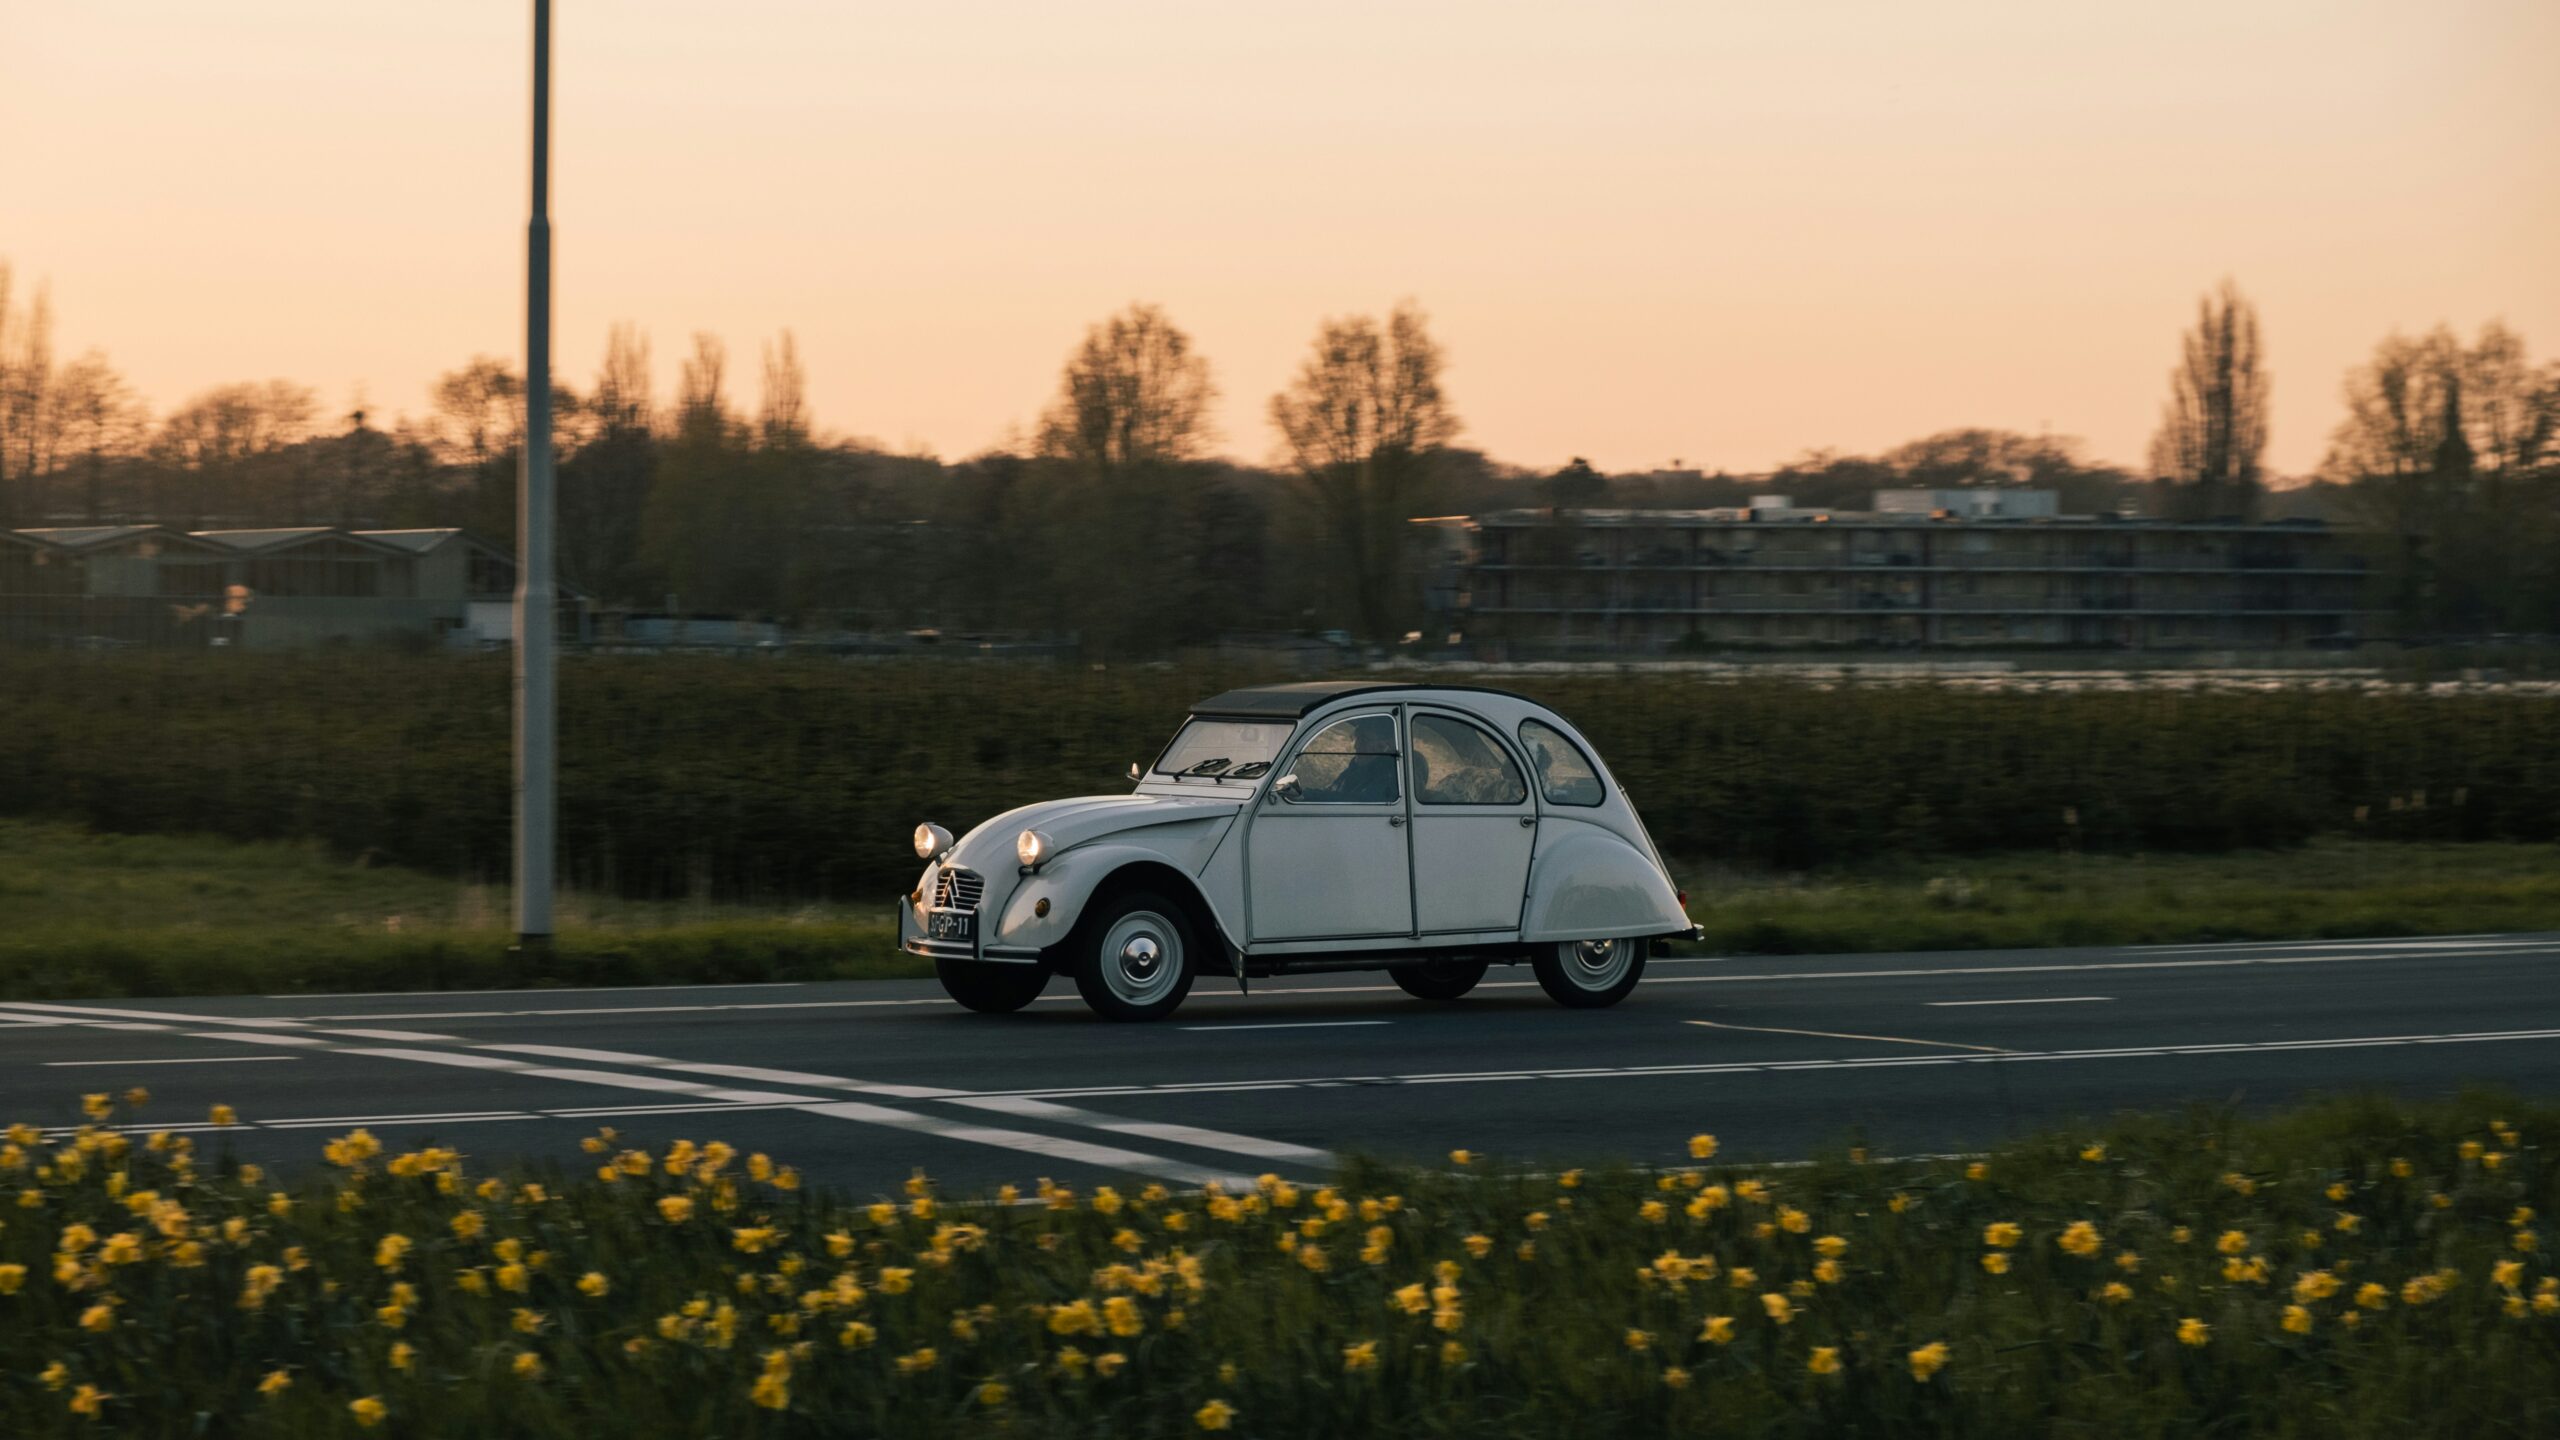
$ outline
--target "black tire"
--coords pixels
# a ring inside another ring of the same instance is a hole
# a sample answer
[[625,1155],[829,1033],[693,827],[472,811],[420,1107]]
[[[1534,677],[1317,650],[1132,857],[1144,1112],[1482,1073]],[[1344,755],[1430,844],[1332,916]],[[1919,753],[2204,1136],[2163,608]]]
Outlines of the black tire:
[[1050,977],[1044,966],[936,958],[936,975],[948,996],[969,1010],[989,1014],[1011,1013],[1027,1006],[1043,992]]
[[1414,997],[1434,1001],[1453,1001],[1470,992],[1485,977],[1489,962],[1458,957],[1437,957],[1420,965],[1395,967],[1389,972],[1398,986]]
[[[1105,1018],[1120,1021],[1148,1021],[1171,1014],[1181,1004],[1193,982],[1200,960],[1201,944],[1184,905],[1152,890],[1129,890],[1089,908],[1070,946],[1072,969],[1079,991],[1090,1008]],[[1153,961],[1147,960],[1140,945],[1152,946]]]
[[1540,985],[1554,1001],[1569,1008],[1594,1009],[1614,1005],[1632,991],[1640,978],[1646,962],[1647,942],[1632,938],[1607,941],[1559,942],[1538,946],[1533,955],[1533,968]]

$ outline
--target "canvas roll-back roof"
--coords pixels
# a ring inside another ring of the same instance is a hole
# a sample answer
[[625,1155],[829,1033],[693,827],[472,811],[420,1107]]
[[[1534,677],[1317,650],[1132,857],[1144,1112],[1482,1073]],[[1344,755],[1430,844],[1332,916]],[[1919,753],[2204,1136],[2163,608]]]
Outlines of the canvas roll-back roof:
[[1508,691],[1484,687],[1350,681],[1304,681],[1234,689],[1196,703],[1190,709],[1196,715],[1272,720],[1298,720],[1319,707],[1348,696],[1374,692],[1417,691],[1443,691],[1499,695],[1523,701],[1527,698]]

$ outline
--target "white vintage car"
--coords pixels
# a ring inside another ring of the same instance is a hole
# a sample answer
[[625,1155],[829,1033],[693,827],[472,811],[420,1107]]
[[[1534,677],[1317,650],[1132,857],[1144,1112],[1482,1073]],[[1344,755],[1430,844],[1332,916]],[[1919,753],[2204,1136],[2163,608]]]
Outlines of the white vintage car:
[[1476,986],[1491,963],[1529,961],[1546,993],[1569,1007],[1610,1006],[1636,985],[1654,941],[1694,934],[1680,893],[1627,798],[1580,735],[1552,710],[1509,692],[1453,686],[1309,682],[1239,689],[1202,701],[1152,766],[1130,767],[1135,793],[1044,802],[999,814],[957,840],[930,822],[916,828],[915,849],[928,866],[900,909],[902,948],[933,959],[946,992],[973,1011],[1011,1012],[1033,1001],[1054,974],[1070,975],[1093,1010],[1113,1019],[1154,1019],[1172,1012],[1203,973],[1249,978],[1327,970],[1384,969],[1413,996],[1452,1001]]

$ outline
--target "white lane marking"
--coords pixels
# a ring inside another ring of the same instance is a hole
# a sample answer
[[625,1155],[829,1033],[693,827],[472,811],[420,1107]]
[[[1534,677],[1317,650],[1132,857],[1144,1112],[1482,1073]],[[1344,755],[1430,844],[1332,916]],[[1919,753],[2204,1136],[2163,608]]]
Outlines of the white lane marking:
[[[688,1095],[712,1108],[782,1108],[1091,1165],[1199,1184],[1252,1184],[1252,1178],[1139,1151],[1000,1127],[971,1124],[872,1104],[776,1092],[735,1090],[669,1077],[593,1069],[539,1066],[505,1056],[395,1047],[341,1045],[317,1036],[205,1031],[202,1036],[256,1044],[300,1046],[354,1056],[471,1069],[504,1071],[518,1077]],[[384,1118],[367,1121],[332,1118],[285,1122],[261,1122],[261,1128],[300,1129],[345,1124],[474,1124],[547,1118],[533,1111],[466,1112],[467,1118],[422,1119]],[[100,1018],[67,1018],[64,1023],[93,1028],[122,1028],[121,1022]],[[201,1023],[258,1023],[203,1016]]]
[[843,1090],[900,1098],[935,1098],[968,1093],[949,1089],[877,1082],[798,1071],[680,1060],[626,1052],[533,1044],[483,1044],[474,1049],[507,1054],[519,1054],[635,1066],[736,1079]]
[[1753,1026],[1707,1020],[1692,1019],[1682,1023],[1699,1027],[1823,1038],[1831,1038],[1940,1047],[1995,1054],[2013,1053],[2005,1048],[1942,1040],[1761,1026]]
[[987,1098],[971,1097],[955,1099],[950,1103],[1031,1118],[1050,1119],[1133,1136],[1275,1160],[1291,1160],[1330,1166],[1335,1158],[1330,1152],[1280,1141],[1180,1124],[1124,1119],[1026,1097],[1004,1096]]
[[2001,999],[1926,1002],[1930,1007],[1945,1008],[2033,1004],[2087,1003],[2110,1003],[2115,997],[2097,996],[2074,996],[2070,997],[2032,997]]
[[1882,1055],[1787,1061],[1709,1063],[1628,1067],[1613,1069],[1517,1070],[1376,1077],[1316,1077],[1159,1085],[1062,1087],[986,1093],[981,1099],[1007,1095],[1042,1098],[1162,1095],[1171,1096],[1350,1085],[1393,1086],[1523,1080],[1663,1078],[1699,1075],[1791,1073],[1801,1071],[2078,1061],[2380,1048],[2435,1044],[2560,1040],[2560,1029],[2274,1041],[1935,1056]]
[[455,1125],[534,1120],[546,1117],[536,1113],[523,1111],[486,1111],[436,1115],[379,1116],[371,1117],[338,1117],[296,1120],[272,1120],[258,1122],[257,1128],[284,1130],[334,1128],[349,1126],[361,1128],[414,1125]]
[[1380,1019],[1313,1022],[1236,1023],[1180,1026],[1185,1031],[1230,1031],[1310,1028],[1334,1028],[1389,1025],[1394,1022]]
[[2166,952],[2221,950],[2273,950],[2313,948],[2422,951],[2441,948],[2472,948],[2484,946],[2550,946],[2556,942],[2547,937],[2483,934],[2438,937],[2313,939],[2184,943],[2123,947],[2130,950]]
[[161,1059],[62,1061],[43,1062],[47,1068],[71,1068],[181,1065],[235,1063],[288,1062],[300,1057],[283,1055],[273,1056],[215,1056]]
[[167,1024],[222,1024],[257,1029],[298,1029],[304,1027],[305,1021],[294,1018],[218,1016],[154,1010],[18,1001],[0,1003],[0,1011],[33,1012],[75,1019],[82,1018],[149,1021]]
[[808,982],[737,982],[665,985],[525,987],[410,992],[316,992],[271,994],[261,998],[280,1000],[359,998],[407,998],[423,996],[502,994],[601,993],[624,991],[684,991],[730,989],[796,988]]
[[360,1028],[339,1028],[320,1032],[327,1035],[339,1037],[399,1041],[418,1041],[463,1043],[461,1037],[416,1031]]
[[800,1106],[803,1111],[951,1139],[972,1141],[1105,1168],[1156,1174],[1197,1184],[1217,1183],[1245,1186],[1253,1184],[1253,1178],[1168,1160],[1141,1152],[1016,1130],[964,1124],[849,1100]]

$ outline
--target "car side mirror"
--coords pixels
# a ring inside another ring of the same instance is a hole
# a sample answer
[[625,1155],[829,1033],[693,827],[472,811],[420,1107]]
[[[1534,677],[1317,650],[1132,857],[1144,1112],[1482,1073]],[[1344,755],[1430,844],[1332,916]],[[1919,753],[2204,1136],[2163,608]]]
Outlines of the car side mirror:
[[1127,777],[1131,782],[1139,782],[1142,777],[1141,769],[1138,763],[1133,762],[1128,766]]
[[1273,782],[1272,789],[1273,793],[1285,801],[1296,802],[1300,796],[1301,790],[1298,778],[1293,772],[1282,776]]

